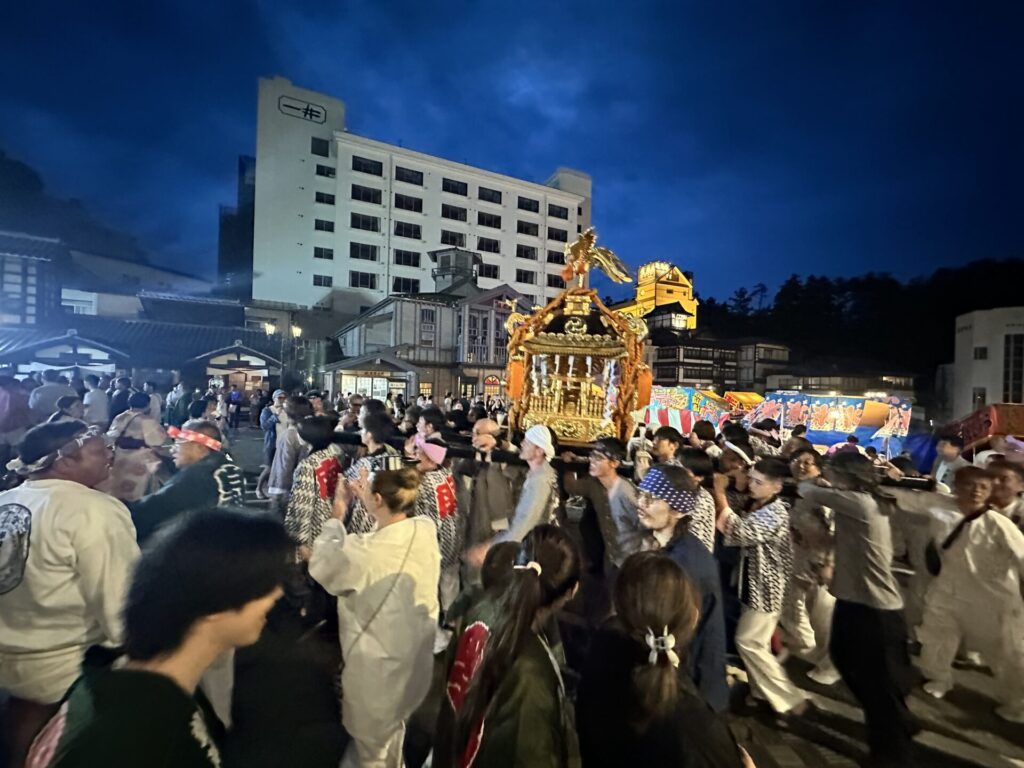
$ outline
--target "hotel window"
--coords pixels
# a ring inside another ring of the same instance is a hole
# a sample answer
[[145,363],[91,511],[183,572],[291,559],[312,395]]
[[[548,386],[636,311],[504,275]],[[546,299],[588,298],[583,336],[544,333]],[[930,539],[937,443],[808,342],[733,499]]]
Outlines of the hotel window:
[[414,239],[421,239],[421,229],[420,225],[399,221],[395,221],[394,235]]
[[500,241],[494,239],[482,237],[478,237],[477,246],[477,250],[492,253],[500,254]]
[[667,380],[676,381],[677,377],[677,368],[674,366],[655,366],[655,378],[662,380]]
[[565,289],[565,282],[559,275],[551,274],[547,274],[547,286],[552,288]]
[[1009,403],[1024,403],[1024,334],[1006,334],[1004,338],[1004,360],[1003,383],[1003,395],[1002,402]]
[[398,166],[395,167],[395,180],[419,186],[423,186],[423,173],[421,172]]
[[392,293],[399,293],[406,294],[419,292],[420,281],[416,279],[401,277],[393,277]]
[[973,356],[974,360],[988,360],[988,351],[987,347],[975,347],[973,351]]
[[373,273],[367,273],[363,272],[351,271],[349,274],[349,285],[353,288],[363,288],[376,290],[376,283],[377,275]]
[[534,236],[539,236],[539,226],[535,223],[519,220],[517,222],[517,233]]
[[569,215],[569,209],[566,207],[560,206],[553,204],[548,204],[548,215],[552,217],[567,220]]
[[547,250],[547,262],[557,264],[565,264],[565,259],[564,252],[553,250]]
[[442,191],[445,192],[462,196],[468,196],[468,183],[447,178],[443,178],[442,185]]
[[499,229],[501,228],[501,216],[480,211],[478,214],[477,221],[478,225]]
[[526,259],[537,260],[537,250],[535,247],[522,244],[517,244],[516,251],[516,257]]
[[421,198],[395,193],[395,207],[399,209],[416,212],[422,212],[423,206],[423,202]]
[[313,274],[313,285],[317,287],[332,287],[333,283],[333,276]]
[[446,245],[455,246],[461,248],[465,248],[465,234],[448,230],[441,230],[441,244]]
[[520,196],[518,198],[518,209],[535,213],[539,213],[540,207],[540,201],[533,199]]
[[324,220],[320,219],[315,219],[315,231],[334,232],[335,230],[335,226],[333,221]]
[[372,160],[354,155],[352,159],[352,170],[358,172],[369,174],[369,175],[382,176],[383,170],[383,166],[382,162]]
[[351,194],[352,200],[376,204],[382,203],[382,191],[379,189],[371,188],[356,184],[351,185]]
[[465,222],[467,221],[467,210],[462,207],[446,204],[442,204],[441,211],[442,218]]
[[578,206],[577,210],[577,214],[578,216],[582,216],[583,212],[582,210],[582,206]]
[[317,191],[315,194],[315,202],[324,204],[329,205],[335,205],[335,195],[333,194]]
[[499,279],[500,270],[499,269],[499,265],[484,263],[479,266],[479,277],[491,279]]
[[329,157],[329,141],[326,139],[315,137],[311,137],[311,154],[324,157]]
[[502,202],[502,194],[500,191],[491,189],[484,187],[479,187],[478,192],[478,199],[488,202],[499,204]]
[[318,247],[314,247],[314,258],[329,260],[333,260],[334,256],[334,252],[332,248]]
[[547,231],[548,239],[563,242],[567,242],[567,236],[568,234],[566,230],[549,227]]
[[421,323],[427,323],[432,324],[436,322],[436,310],[432,308],[421,308],[420,317]]
[[315,172],[317,176],[328,178],[336,178],[336,172],[335,168],[327,165],[317,164]]
[[397,265],[413,267],[420,267],[420,253],[407,250],[397,249],[394,252],[394,263]]
[[536,284],[536,273],[532,271],[517,269],[516,272],[516,282],[527,284]]
[[378,217],[352,212],[350,215],[350,228],[368,231],[380,232],[380,220]]
[[378,249],[375,245],[353,242],[350,245],[350,258],[364,260],[377,261],[378,255]]

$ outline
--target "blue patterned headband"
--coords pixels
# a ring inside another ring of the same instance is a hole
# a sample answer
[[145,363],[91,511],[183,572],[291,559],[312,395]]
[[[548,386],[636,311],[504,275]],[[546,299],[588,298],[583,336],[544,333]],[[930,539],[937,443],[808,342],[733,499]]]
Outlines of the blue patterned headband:
[[665,501],[675,512],[685,515],[692,515],[696,507],[696,495],[693,491],[678,490],[668,479],[662,471],[655,467],[649,470],[639,485],[639,490],[650,494],[655,498]]

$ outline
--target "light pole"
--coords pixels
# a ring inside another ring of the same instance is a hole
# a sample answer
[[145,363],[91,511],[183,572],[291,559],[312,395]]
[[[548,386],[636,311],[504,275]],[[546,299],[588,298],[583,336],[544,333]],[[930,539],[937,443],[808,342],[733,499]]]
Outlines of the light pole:
[[[283,387],[284,373],[286,363],[285,356],[285,335],[282,331],[280,335],[280,355],[279,360],[281,364],[281,371],[279,379],[279,386]],[[294,351],[294,345],[303,333],[301,327],[291,324],[290,329],[293,340],[293,353]],[[276,324],[270,320],[264,323],[264,330],[268,336],[274,335],[278,330]]]

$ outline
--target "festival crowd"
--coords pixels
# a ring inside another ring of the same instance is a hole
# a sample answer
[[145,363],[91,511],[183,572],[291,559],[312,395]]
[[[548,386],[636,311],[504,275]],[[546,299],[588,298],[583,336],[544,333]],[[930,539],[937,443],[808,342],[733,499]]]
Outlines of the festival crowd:
[[[372,398],[359,394],[241,392],[236,385],[200,393],[180,384],[162,398],[153,383],[46,372],[23,381],[0,375],[0,446],[10,473],[0,496],[0,690],[6,693],[3,748],[11,766],[357,766],[562,767],[754,765],[730,729],[730,714],[752,712],[780,729],[823,716],[782,664],[789,655],[804,659],[817,686],[846,685],[864,711],[871,765],[922,765],[913,737],[921,728],[905,701],[914,686],[939,699],[952,690],[955,659],[984,663],[999,682],[994,712],[1011,723],[1024,723],[1024,445],[1002,437],[968,461],[957,435],[942,436],[935,465],[923,474],[908,456],[885,458],[850,441],[823,451],[769,419],[752,424],[697,422],[688,436],[668,426],[565,451],[544,423],[509,435],[501,397]],[[247,410],[249,429],[263,431],[263,472],[248,482],[229,452]]]

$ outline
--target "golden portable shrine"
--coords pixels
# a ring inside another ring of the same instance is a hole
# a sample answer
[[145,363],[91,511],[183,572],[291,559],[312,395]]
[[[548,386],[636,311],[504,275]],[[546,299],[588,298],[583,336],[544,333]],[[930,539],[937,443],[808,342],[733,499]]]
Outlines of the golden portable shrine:
[[643,358],[648,331],[644,321],[610,309],[598,298],[596,290],[584,287],[587,272],[596,266],[617,282],[632,282],[627,268],[610,249],[596,247],[596,234],[591,227],[565,248],[566,266],[562,274],[569,286],[548,304],[527,316],[514,312],[507,321],[508,343],[507,389],[510,401],[509,425],[512,430],[525,430],[535,424],[545,424],[564,445],[581,445],[609,435],[627,441],[633,428],[633,413],[649,404],[652,376]]

